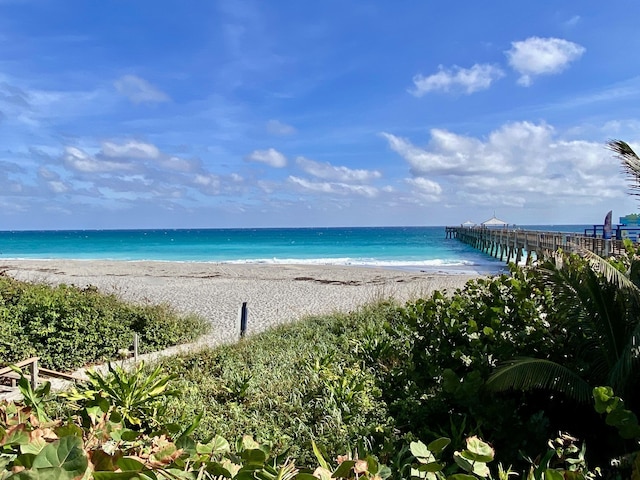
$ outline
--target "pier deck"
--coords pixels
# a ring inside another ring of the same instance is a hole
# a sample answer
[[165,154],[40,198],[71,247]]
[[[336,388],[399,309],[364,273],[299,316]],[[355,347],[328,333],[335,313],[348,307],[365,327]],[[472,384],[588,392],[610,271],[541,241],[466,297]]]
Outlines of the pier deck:
[[550,255],[560,249],[571,253],[586,249],[600,256],[616,255],[624,251],[623,241],[569,232],[552,232],[503,228],[469,227],[461,226],[457,227],[446,227],[446,238],[457,239],[502,261],[519,263],[525,256],[528,263],[533,257],[540,258]]

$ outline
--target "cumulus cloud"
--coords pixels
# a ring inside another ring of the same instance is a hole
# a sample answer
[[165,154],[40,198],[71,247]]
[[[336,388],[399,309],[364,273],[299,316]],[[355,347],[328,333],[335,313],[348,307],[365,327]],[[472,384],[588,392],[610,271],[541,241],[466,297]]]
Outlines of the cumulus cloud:
[[428,179],[421,177],[413,178],[406,179],[406,182],[421,192],[425,194],[437,197],[442,193],[442,187],[438,183]]
[[120,172],[132,170],[133,167],[130,163],[121,161],[112,161],[101,159],[91,155],[80,149],[75,147],[66,147],[63,156],[63,160],[65,165],[75,171],[86,173]]
[[138,200],[162,201],[168,209],[175,201],[191,201],[199,195],[218,195],[239,191],[243,178],[236,174],[222,176],[208,170],[200,160],[184,158],[166,153],[153,144],[135,140],[105,141],[95,151],[72,146],[66,147],[58,165],[53,170],[49,168],[40,168],[39,175],[42,183],[54,192],[96,198],[102,201],[121,202],[130,202]]
[[266,126],[267,132],[274,135],[278,135],[283,136],[295,134],[297,130],[293,126],[283,123],[278,120],[272,119],[267,122]]
[[43,180],[51,192],[56,193],[64,193],[69,191],[70,187],[64,182],[60,179],[60,177],[58,173],[49,169],[45,167],[40,167],[38,170],[38,177]]
[[409,91],[413,96],[420,97],[427,93],[435,91],[450,92],[461,92],[469,94],[482,90],[488,89],[493,82],[503,77],[504,73],[499,67],[488,64],[476,64],[467,69],[456,66],[448,69],[440,65],[438,68],[438,72],[426,77],[420,74],[414,76],[413,81],[415,88]]
[[169,101],[170,99],[168,95],[147,81],[135,75],[124,75],[114,82],[114,86],[118,92],[129,99],[133,104],[148,103],[160,103]]
[[68,191],[69,187],[64,183],[58,180],[53,180],[48,182],[49,187],[53,193],[64,193]]
[[273,148],[269,148],[268,150],[255,150],[249,154],[246,158],[249,161],[264,163],[274,168],[284,168],[287,164],[287,160],[284,155]]
[[564,139],[552,126],[545,123],[516,122],[506,124],[481,138],[463,135],[440,129],[432,129],[430,141],[423,147],[414,145],[411,141],[388,133],[381,134],[387,140],[389,147],[406,161],[413,178],[407,180],[417,193],[438,197],[442,192],[442,185],[444,181],[462,204],[472,202],[479,205],[495,206],[500,205],[518,206],[546,204],[549,209],[559,200],[575,203],[591,203],[600,198],[624,198],[624,192],[612,179],[620,176],[619,168],[601,143],[579,140]]
[[219,176],[213,174],[207,173],[202,173],[196,175],[193,181],[195,185],[203,190],[203,191],[215,194],[219,194],[221,190],[221,181]]
[[123,158],[121,157],[142,159],[151,158],[158,158],[160,154],[159,149],[154,145],[136,141],[127,141],[127,142],[119,144],[112,142],[104,142],[102,145],[102,151],[105,156],[111,158]]
[[520,85],[527,86],[531,85],[533,77],[540,75],[548,75],[560,73],[572,62],[580,58],[586,50],[583,46],[563,39],[531,37],[523,41],[512,42],[512,48],[505,53],[510,66],[521,75],[518,81]]
[[376,170],[353,169],[343,166],[334,166],[327,162],[322,163],[311,160],[304,157],[298,157],[296,160],[297,165],[304,171],[309,174],[321,179],[347,183],[364,183],[382,177],[381,173]]
[[[410,141],[388,133],[381,133],[387,140],[390,148],[406,159],[415,175],[420,175],[436,173],[463,176],[473,175],[478,173],[509,174],[518,168],[524,168],[528,173],[537,174],[545,163],[545,153],[551,143],[554,132],[552,127],[544,123],[536,124],[529,122],[517,122],[504,125],[490,134],[488,141],[454,133],[443,129],[432,129],[430,142],[428,148],[421,148],[414,145]],[[519,164],[514,163],[513,159],[520,159]]]
[[288,176],[288,182],[302,189],[318,193],[335,194],[344,195],[355,194],[370,198],[376,197],[378,195],[378,191],[375,187],[364,185],[351,185],[343,183],[323,182],[316,182],[293,176]]

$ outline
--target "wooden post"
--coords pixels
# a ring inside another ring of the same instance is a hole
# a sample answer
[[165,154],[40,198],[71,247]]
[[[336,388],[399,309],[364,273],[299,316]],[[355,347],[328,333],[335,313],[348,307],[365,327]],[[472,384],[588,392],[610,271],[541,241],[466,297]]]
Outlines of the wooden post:
[[139,337],[137,332],[134,332],[133,342],[133,346],[134,362],[138,362],[139,346]]
[[243,338],[246,334],[248,319],[248,313],[247,302],[243,302],[239,310],[238,317],[239,326],[240,332],[240,338]]
[[38,366],[38,358],[35,358],[33,362],[31,364],[31,385],[33,390],[37,390],[36,389],[38,385],[38,377],[39,373]]

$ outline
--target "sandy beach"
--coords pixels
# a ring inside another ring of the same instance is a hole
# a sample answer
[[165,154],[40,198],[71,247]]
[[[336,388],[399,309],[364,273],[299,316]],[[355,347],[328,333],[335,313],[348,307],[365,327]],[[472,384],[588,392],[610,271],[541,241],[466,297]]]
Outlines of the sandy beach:
[[198,343],[210,345],[235,340],[238,334],[238,311],[243,301],[248,303],[248,334],[255,333],[277,324],[296,320],[308,315],[339,311],[348,312],[368,303],[391,297],[403,301],[426,295],[436,289],[454,290],[476,275],[453,275],[375,268],[331,266],[161,262],[90,261],[73,260],[2,260],[0,270],[17,279],[52,284],[92,285],[107,293],[113,293],[126,300],[142,303],[167,303],[184,313],[195,313],[207,319],[212,325],[212,332]]

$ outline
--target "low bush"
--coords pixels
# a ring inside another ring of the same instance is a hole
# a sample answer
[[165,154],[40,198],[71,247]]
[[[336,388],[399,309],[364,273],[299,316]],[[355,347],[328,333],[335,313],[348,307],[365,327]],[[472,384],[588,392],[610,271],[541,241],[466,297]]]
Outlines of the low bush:
[[234,344],[194,353],[167,358],[160,361],[165,373],[178,376],[173,385],[181,394],[169,400],[165,423],[179,423],[200,413],[204,414],[195,436],[203,441],[217,434],[231,439],[247,434],[259,441],[271,443],[275,453],[279,454],[290,448],[289,453],[304,464],[313,460],[312,440],[321,445],[333,456],[361,440],[374,450],[380,450],[386,439],[393,437],[393,425],[382,397],[381,387],[372,371],[362,367],[361,362],[352,353],[354,341],[373,325],[384,321],[388,311],[397,308],[389,303],[365,308],[351,314],[309,318],[296,323],[276,328]]
[[3,334],[0,340],[0,358],[4,364],[20,361],[31,356],[39,356],[44,367],[65,371],[102,361],[117,358],[119,350],[131,346],[134,332],[140,333],[141,351],[151,351],[195,339],[206,331],[207,325],[205,321],[192,316],[184,318],[167,305],[157,306],[142,306],[129,304],[120,300],[114,295],[101,294],[94,288],[79,288],[67,285],[53,286],[20,282],[5,276],[0,276],[0,330]]
[[497,365],[518,356],[547,355],[558,348],[554,345],[561,339],[547,317],[552,301],[549,292],[539,287],[535,271],[516,269],[511,274],[473,280],[464,287],[448,295],[435,291],[431,297],[410,302],[389,316],[382,333],[375,334],[385,339],[385,348],[360,348],[371,353],[365,357],[367,364],[378,372],[380,384],[386,385],[383,396],[400,431],[424,438],[443,435],[451,438],[455,448],[461,448],[465,437],[471,434],[481,435],[495,443],[508,461],[517,461],[520,449],[527,449],[529,443],[538,444],[553,433],[544,411],[545,405],[517,393],[498,396],[484,390],[484,383]]
[[[270,444],[257,442],[251,436],[243,435],[232,445],[219,434],[200,442],[191,437],[202,416],[180,424],[165,424],[142,421],[156,418],[157,406],[170,393],[167,389],[171,376],[160,377],[157,367],[148,379],[141,368],[131,372],[113,370],[107,375],[92,374],[91,389],[66,395],[80,401],[73,414],[60,419],[50,419],[41,408],[49,395],[49,384],[34,391],[24,376],[18,382],[25,400],[24,405],[0,403],[0,478],[37,479],[207,479],[269,480],[392,479],[470,480],[487,479],[507,480],[518,472],[500,463],[496,466],[494,448],[476,436],[467,437],[460,449],[451,453],[449,438],[441,437],[427,444],[418,441],[404,442],[387,466],[361,443],[344,448],[343,455],[327,458],[316,443],[312,441],[313,459],[304,466],[289,454],[275,455]],[[590,470],[585,460],[585,447],[568,434],[561,434],[549,441],[547,452],[530,461],[521,476],[530,480],[553,480],[557,479],[594,480],[600,476],[598,469]],[[596,398],[597,408],[611,415],[620,410],[621,399],[614,397],[610,389],[602,388]],[[629,455],[630,467],[624,470],[628,477],[637,478],[639,453]],[[126,401],[121,395],[124,391],[135,392],[133,403]]]

